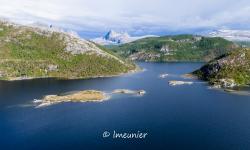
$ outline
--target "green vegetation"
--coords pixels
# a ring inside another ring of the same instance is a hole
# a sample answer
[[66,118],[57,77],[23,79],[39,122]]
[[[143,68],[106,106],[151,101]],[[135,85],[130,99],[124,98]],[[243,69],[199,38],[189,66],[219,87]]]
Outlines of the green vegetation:
[[221,55],[222,55],[236,47],[235,44],[222,38],[214,38],[206,37],[191,35],[178,35],[174,36],[152,37],[143,39],[130,43],[125,44],[118,46],[111,46],[107,47],[119,55],[126,58],[129,57],[134,60],[151,61],[209,61]]
[[[87,53],[74,55],[70,53],[65,51],[66,44],[64,39],[60,32],[54,32],[50,35],[40,34],[34,31],[30,28],[20,27],[17,28],[11,25],[5,25],[4,23],[0,23],[0,79],[10,79],[20,77],[47,77],[70,78],[87,78],[91,77],[102,76],[117,75],[121,73],[125,73],[135,68],[134,64],[117,59],[113,57],[100,55],[96,53]],[[110,54],[113,54],[108,49],[102,49],[100,46],[100,49]]]
[[212,84],[221,84],[222,79],[229,81],[233,81],[236,85],[249,85],[250,83],[250,49],[248,48],[240,48],[235,50],[234,50],[229,53],[218,58],[210,62],[204,66],[200,69],[194,72],[195,75],[204,80],[208,81]]

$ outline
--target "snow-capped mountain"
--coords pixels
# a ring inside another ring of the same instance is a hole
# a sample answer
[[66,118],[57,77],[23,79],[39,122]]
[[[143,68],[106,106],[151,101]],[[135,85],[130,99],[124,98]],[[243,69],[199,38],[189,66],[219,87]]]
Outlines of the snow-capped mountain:
[[101,45],[116,45],[132,42],[136,40],[148,37],[156,37],[158,36],[152,35],[141,36],[133,37],[129,35],[129,34],[125,32],[121,33],[116,32],[112,30],[110,30],[105,36],[93,39],[92,40],[92,41]]
[[216,30],[209,33],[208,32],[208,36],[215,37],[220,37],[224,38],[228,40],[235,41],[250,41],[250,30],[234,30],[226,29],[222,29],[220,30]]

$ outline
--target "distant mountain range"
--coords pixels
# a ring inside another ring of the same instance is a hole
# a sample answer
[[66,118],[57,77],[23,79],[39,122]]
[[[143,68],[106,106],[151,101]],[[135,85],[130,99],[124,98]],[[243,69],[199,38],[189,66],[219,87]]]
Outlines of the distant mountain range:
[[145,38],[150,37],[158,37],[154,35],[137,36],[133,36],[135,37],[129,35],[128,33],[124,32],[122,33],[116,32],[112,30],[110,30],[107,34],[102,37],[97,38],[93,39],[92,40],[92,41],[101,45],[116,45],[128,43],[132,42],[136,40]]
[[226,29],[223,29],[219,30],[215,30],[211,32],[208,33],[207,36],[214,37],[221,37],[231,41],[250,41],[250,30],[234,30]]
[[[128,33],[124,32],[116,32],[112,30],[109,31],[109,32],[102,37],[92,39],[90,40],[101,45],[118,45],[128,43],[141,39],[149,37],[160,37],[155,35],[136,36],[130,36]],[[250,30],[241,30],[223,29],[217,29],[219,30],[207,31],[202,33],[198,33],[204,36],[213,37],[221,37],[231,41],[245,41],[250,42]]]

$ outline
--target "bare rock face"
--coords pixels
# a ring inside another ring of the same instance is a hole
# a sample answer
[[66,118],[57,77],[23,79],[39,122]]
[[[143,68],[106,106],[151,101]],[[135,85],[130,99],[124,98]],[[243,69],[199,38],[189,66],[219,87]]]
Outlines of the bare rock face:
[[58,71],[58,66],[56,65],[49,65],[48,67],[48,71]]
[[78,38],[78,37],[73,36],[69,34],[67,35],[68,34],[63,34],[66,46],[65,51],[69,52],[76,55],[77,54],[94,53],[100,55],[105,55],[103,56],[108,55],[105,52],[100,49],[94,44],[86,40]]
[[130,56],[128,57],[132,60],[140,60],[138,61],[142,60],[149,61],[153,61],[159,58],[160,58],[161,55],[156,53],[157,54],[152,53],[142,52],[144,51],[133,54]]
[[170,45],[163,45],[165,46],[161,46],[163,47],[159,50],[165,54],[163,55],[173,55],[174,50],[173,50],[168,46]]

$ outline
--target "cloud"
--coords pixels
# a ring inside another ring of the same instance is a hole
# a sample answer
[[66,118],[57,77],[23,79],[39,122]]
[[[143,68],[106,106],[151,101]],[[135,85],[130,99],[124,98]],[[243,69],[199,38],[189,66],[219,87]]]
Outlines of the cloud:
[[73,0],[69,1],[55,0],[0,0],[0,17],[7,18],[22,23],[29,23],[36,22],[51,23],[65,28],[69,28],[80,31],[89,32],[103,32],[110,29],[114,29],[124,31],[128,31],[135,34],[142,34],[173,30],[171,31],[200,28],[241,27],[250,28],[250,26],[244,26],[250,24],[250,1],[248,0],[197,0],[107,0],[103,1],[99,0]]

